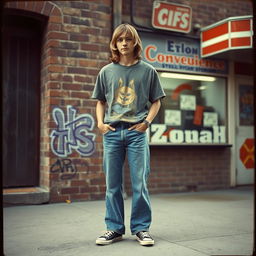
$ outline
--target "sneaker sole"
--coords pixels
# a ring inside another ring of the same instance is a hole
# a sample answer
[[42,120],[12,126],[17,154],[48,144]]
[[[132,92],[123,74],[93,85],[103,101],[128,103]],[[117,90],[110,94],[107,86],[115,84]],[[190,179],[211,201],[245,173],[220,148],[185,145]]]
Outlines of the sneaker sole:
[[100,240],[97,239],[96,242],[97,245],[108,245],[114,242],[121,241],[123,239],[121,235],[120,237],[115,238],[111,240],[106,241]]
[[137,241],[141,244],[139,245],[146,246],[150,246],[154,245],[154,241],[142,241],[137,237],[136,236]]

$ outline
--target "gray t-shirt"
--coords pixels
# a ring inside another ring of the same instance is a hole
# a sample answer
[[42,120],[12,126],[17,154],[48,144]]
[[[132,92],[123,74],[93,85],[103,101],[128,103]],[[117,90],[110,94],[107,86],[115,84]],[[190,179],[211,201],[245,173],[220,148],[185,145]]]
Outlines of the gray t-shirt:
[[136,123],[141,121],[147,116],[150,104],[148,102],[152,103],[158,99],[166,96],[162,88],[156,71],[154,67],[140,60],[135,64],[131,66],[124,66],[119,64],[111,63],[102,68],[98,75],[92,97],[101,101],[107,102],[107,107],[104,119],[104,122],[112,124],[121,121],[132,123]]

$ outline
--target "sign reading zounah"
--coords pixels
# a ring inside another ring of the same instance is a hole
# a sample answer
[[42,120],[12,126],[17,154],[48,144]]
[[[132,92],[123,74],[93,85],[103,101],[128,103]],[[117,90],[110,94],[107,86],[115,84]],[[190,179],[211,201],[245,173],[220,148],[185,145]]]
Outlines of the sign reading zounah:
[[188,33],[190,32],[191,27],[192,13],[192,9],[188,6],[171,3],[162,2],[156,1],[154,1],[153,5],[152,22],[152,26],[156,28],[161,29],[179,32]]

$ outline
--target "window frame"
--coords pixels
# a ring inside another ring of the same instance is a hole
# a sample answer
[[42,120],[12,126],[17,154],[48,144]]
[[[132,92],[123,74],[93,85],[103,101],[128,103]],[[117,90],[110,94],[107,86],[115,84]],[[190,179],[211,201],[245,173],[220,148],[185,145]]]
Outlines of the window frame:
[[[225,104],[225,108],[224,112],[225,118],[225,125],[221,125],[225,127],[225,142],[221,142],[217,143],[215,142],[199,143],[201,142],[193,143],[184,142],[180,143],[172,143],[168,137],[166,142],[152,142],[152,130],[154,131],[155,127],[153,126],[160,124],[160,123],[155,123],[155,121],[153,121],[147,132],[148,137],[150,146],[173,146],[177,147],[182,146],[188,147],[186,146],[204,146],[209,147],[207,146],[216,147],[229,147],[233,146],[229,143],[229,137],[230,139],[229,132],[229,113],[228,109],[229,105],[228,101],[229,83],[229,78],[227,74],[215,74],[217,75],[210,73],[211,74],[204,73],[206,74],[196,73],[189,73],[175,72],[172,70],[160,69],[156,69],[157,73],[163,72],[168,73],[174,73],[188,75],[213,76],[212,77],[225,79],[224,80],[225,86],[225,98],[224,96]],[[178,128],[177,130],[180,130],[185,131],[185,129],[182,129],[184,130]],[[165,125],[165,123],[161,123],[162,124]],[[161,108],[163,107],[161,104]],[[168,128],[168,124],[166,127]],[[191,131],[193,130],[192,128]]]

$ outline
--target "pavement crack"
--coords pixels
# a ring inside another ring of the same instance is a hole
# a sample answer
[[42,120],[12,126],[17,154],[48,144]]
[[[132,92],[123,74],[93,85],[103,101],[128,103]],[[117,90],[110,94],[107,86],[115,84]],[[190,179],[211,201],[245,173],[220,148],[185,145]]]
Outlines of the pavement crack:
[[[170,241],[170,240],[155,236],[154,237],[160,240],[162,240],[169,243],[174,244],[177,246],[186,248],[190,250],[192,250],[196,252],[198,252],[202,255],[210,256],[208,255],[210,254],[206,254],[206,253],[191,247],[180,244],[179,243],[179,242],[174,241]],[[188,240],[191,241],[193,240]]]
[[245,232],[243,233],[232,234],[220,235],[208,236],[198,237],[194,239],[178,240],[173,241],[173,243],[179,243],[193,241],[201,240],[206,239],[220,238],[235,236],[244,235],[248,235],[253,234],[249,232]]

